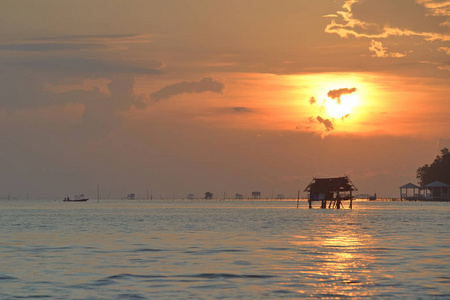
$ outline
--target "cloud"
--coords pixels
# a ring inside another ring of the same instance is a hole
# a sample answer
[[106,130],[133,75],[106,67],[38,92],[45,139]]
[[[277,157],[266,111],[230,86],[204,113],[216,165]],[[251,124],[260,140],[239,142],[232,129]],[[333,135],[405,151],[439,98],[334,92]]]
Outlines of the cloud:
[[[346,114],[339,118],[324,118],[320,115],[316,117],[311,116],[307,118],[307,122],[311,124],[316,123],[322,124],[326,130],[321,132],[321,137],[323,138],[328,135],[329,132],[335,129],[335,125],[337,120],[345,121],[344,120],[350,117],[350,114]],[[336,100],[337,104],[341,105],[341,99],[340,99],[342,95],[347,95],[356,92],[357,88],[339,88],[341,89],[331,90],[326,95],[331,99]],[[326,111],[326,107],[327,101],[326,99],[322,100],[321,102],[317,101],[315,97],[310,97],[309,102],[319,114],[321,114]],[[310,130],[314,130],[314,127],[306,126],[305,129]]]
[[417,0],[417,2],[423,5],[427,9],[427,13],[431,15],[438,16],[449,16],[450,12],[450,1],[446,0]]
[[386,50],[388,49],[385,47],[383,47],[382,43],[378,41],[372,40],[371,45],[369,48],[369,51],[375,53],[371,55],[373,56],[372,57],[386,58],[388,57],[399,58],[404,57],[407,55],[405,54],[390,52],[389,54]]
[[437,62],[423,61],[418,62],[421,64],[426,64],[434,66],[439,70],[450,71],[450,62]]
[[450,71],[450,64],[441,64],[443,65],[439,65],[438,64],[437,69],[441,70]]
[[0,44],[0,51],[42,52],[53,51],[65,51],[88,50],[102,50],[116,48],[125,44],[148,43],[150,42],[150,35],[125,35],[88,35],[66,36],[47,38],[48,37],[17,41]]
[[93,59],[70,57],[54,57],[50,58],[36,58],[32,60],[28,60],[10,63],[8,65],[19,67],[23,67],[47,72],[68,74],[71,76],[87,76],[94,77],[110,75],[112,73],[152,74],[160,74],[164,64],[158,61],[151,61],[147,62],[147,66],[136,66],[127,61],[113,61],[101,59]]
[[158,101],[163,99],[167,99],[180,94],[189,93],[201,93],[210,91],[216,93],[222,93],[224,86],[222,82],[215,81],[211,78],[207,77],[199,81],[194,81],[188,82],[186,81],[169,85],[151,94],[151,99]]
[[88,41],[93,42],[91,41],[102,42],[108,41],[113,42],[122,42],[120,43],[127,42],[150,42],[153,35],[147,34],[106,34],[102,35],[71,35],[51,37],[42,37],[30,39],[27,41],[72,41],[76,42],[77,41],[81,42]]
[[449,5],[447,0],[445,5],[438,1],[422,1],[418,3],[412,0],[380,0],[374,1],[346,0],[343,6],[343,10],[336,12],[341,18],[337,21],[334,19],[325,27],[325,32],[339,35],[340,37],[347,38],[351,37],[376,39],[385,38],[392,36],[410,36],[421,37],[428,41],[450,41],[450,35],[446,28],[445,24],[450,13],[448,9]]
[[444,52],[448,55],[450,55],[450,47],[440,47],[436,50]]
[[[3,65],[0,69],[0,90],[2,90],[2,97],[0,97],[0,109],[12,114],[19,112],[29,112],[42,113],[49,109],[57,107],[67,107],[74,106],[83,107],[82,121],[76,129],[87,137],[98,137],[106,134],[120,125],[125,113],[132,108],[143,109],[146,105],[142,96],[134,94],[134,74],[110,74],[106,77],[98,80],[90,86],[84,87],[82,83],[84,79],[78,79],[64,77],[56,80],[68,83],[72,83],[71,88],[57,89],[58,85],[49,83],[50,78],[38,73]],[[72,119],[74,115],[68,115],[67,119]],[[74,84],[77,80],[81,80],[79,85]]]
[[104,136],[113,130],[119,127],[124,117],[124,113],[128,111],[133,107],[140,109],[145,109],[146,105],[141,96],[135,95],[133,91],[134,83],[134,75],[121,75],[113,76],[107,86],[109,93],[105,94],[96,89],[90,91],[82,90],[73,90],[65,93],[49,94],[42,95],[53,100],[53,105],[58,104],[62,105],[75,104],[82,104],[85,108],[82,117],[82,122],[79,129],[84,136],[92,138],[96,138]]
[[316,118],[318,122],[324,125],[327,132],[333,130],[334,130],[334,126],[332,121],[328,119],[323,119],[322,117],[318,116],[316,117],[318,118]]
[[14,51],[33,52],[56,51],[62,51],[91,49],[104,49],[108,47],[100,44],[89,44],[85,43],[81,44],[72,44],[50,43],[34,43],[28,44],[21,43],[19,44],[0,44],[0,51]]
[[355,93],[354,92],[358,89],[354,88],[349,89],[347,88],[343,88],[335,90],[330,90],[326,95],[332,99],[338,100],[337,101],[337,103],[340,104],[341,102],[340,97],[343,95]]
[[247,113],[252,112],[254,111],[246,107],[233,107],[232,110],[237,113]]
[[134,76],[120,76],[112,79],[108,86],[111,95],[100,94],[98,91],[90,92],[82,92],[76,91],[70,92],[65,95],[70,101],[82,103],[86,108],[82,117],[83,118],[82,129],[86,136],[95,137],[103,136],[120,125],[123,118],[123,113],[127,111],[133,106],[139,109],[144,109],[146,105],[141,98],[133,94]]

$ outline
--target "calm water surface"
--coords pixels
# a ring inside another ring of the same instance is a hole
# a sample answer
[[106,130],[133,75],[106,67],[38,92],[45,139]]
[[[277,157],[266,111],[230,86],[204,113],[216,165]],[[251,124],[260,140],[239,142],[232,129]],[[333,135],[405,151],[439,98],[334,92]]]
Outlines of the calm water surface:
[[49,201],[0,201],[0,260],[0,299],[46,298],[51,299],[268,299],[291,298],[355,299],[450,299],[450,203],[390,202],[355,202],[353,210],[309,210],[304,201],[297,210],[293,201],[99,201],[72,203]]

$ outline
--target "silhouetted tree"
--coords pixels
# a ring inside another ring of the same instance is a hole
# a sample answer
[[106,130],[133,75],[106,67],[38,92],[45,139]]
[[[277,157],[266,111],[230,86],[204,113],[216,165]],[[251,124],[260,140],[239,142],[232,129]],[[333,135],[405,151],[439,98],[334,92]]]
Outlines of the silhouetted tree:
[[450,184],[450,154],[448,148],[443,148],[441,151],[441,155],[437,155],[434,161],[431,165],[426,164],[423,166],[418,168],[416,175],[420,186],[422,187],[434,181],[440,181],[447,184]]

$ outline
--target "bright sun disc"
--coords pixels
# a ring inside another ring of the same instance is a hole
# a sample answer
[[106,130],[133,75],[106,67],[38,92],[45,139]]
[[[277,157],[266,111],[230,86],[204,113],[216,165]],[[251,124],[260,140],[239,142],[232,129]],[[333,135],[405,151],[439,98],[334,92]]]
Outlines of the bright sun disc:
[[347,95],[342,95],[340,99],[340,105],[337,100],[332,99],[328,98],[325,101],[324,105],[329,115],[334,118],[341,118],[346,116],[347,115],[351,114],[352,110],[357,104],[358,100],[356,95],[354,94],[351,94]]

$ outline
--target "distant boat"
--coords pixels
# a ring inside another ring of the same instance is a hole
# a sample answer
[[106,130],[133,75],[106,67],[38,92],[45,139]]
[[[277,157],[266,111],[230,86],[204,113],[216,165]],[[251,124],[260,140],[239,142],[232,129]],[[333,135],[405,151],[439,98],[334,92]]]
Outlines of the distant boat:
[[67,202],[85,202],[89,200],[89,198],[87,198],[83,195],[85,194],[82,194],[78,195],[74,195],[76,196],[72,199],[68,198],[70,197],[64,198],[64,200],[62,201]]
[[369,197],[369,200],[372,201],[377,200],[377,197],[376,192],[374,195]]

